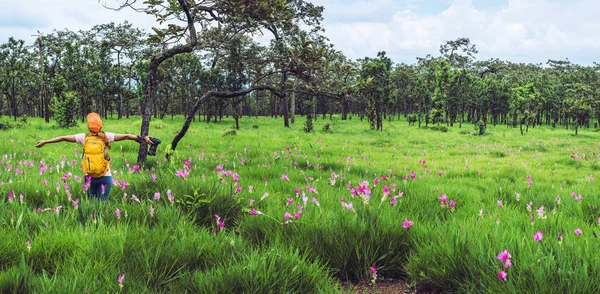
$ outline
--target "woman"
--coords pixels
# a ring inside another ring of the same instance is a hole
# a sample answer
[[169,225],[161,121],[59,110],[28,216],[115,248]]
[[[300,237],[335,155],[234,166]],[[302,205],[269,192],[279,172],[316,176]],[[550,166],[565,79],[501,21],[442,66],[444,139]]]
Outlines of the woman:
[[91,178],[89,185],[88,196],[90,197],[94,196],[104,201],[107,201],[112,185],[112,178],[110,162],[110,158],[108,151],[111,142],[126,140],[132,140],[141,143],[143,139],[147,144],[152,144],[151,137],[147,136],[141,137],[129,134],[116,134],[102,131],[102,121],[100,117],[97,113],[89,113],[87,118],[89,134],[80,133],[75,135],[57,137],[49,140],[43,140],[36,143],[35,147],[40,148],[46,144],[66,141],[81,144],[84,148],[84,152],[82,156],[82,167],[86,175],[86,179]]

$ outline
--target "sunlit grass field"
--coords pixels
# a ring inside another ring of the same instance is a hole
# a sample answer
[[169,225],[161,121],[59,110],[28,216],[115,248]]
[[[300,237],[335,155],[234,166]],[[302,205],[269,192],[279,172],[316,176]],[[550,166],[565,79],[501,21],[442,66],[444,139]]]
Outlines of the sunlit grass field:
[[[0,131],[0,288],[2,292],[73,293],[163,293],[341,293],[341,281],[377,282],[402,279],[417,289],[438,292],[541,293],[600,293],[600,245],[596,236],[600,231],[600,198],[597,179],[600,166],[600,145],[595,130],[582,129],[576,137],[574,131],[537,126],[521,137],[518,129],[488,125],[488,135],[478,137],[472,125],[455,126],[444,132],[410,126],[403,120],[384,123],[384,132],[371,131],[367,122],[355,117],[347,121],[318,117],[313,134],[303,133],[304,117],[298,117],[291,129],[284,129],[281,119],[243,117],[236,135],[225,135],[235,123],[230,117],[216,123],[194,122],[169,163],[163,159],[169,143],[183,123],[183,116],[152,121],[150,134],[162,140],[157,157],[150,157],[146,166],[136,169],[137,142],[127,141],[113,143],[111,151],[114,183],[108,204],[86,199],[79,162],[81,147],[72,143],[49,144],[40,149],[33,148],[37,140],[87,131],[85,123],[66,131],[34,118],[20,128]],[[134,118],[124,120],[104,119],[104,131],[137,134],[142,119]],[[324,124],[330,124],[332,133],[323,132]]]

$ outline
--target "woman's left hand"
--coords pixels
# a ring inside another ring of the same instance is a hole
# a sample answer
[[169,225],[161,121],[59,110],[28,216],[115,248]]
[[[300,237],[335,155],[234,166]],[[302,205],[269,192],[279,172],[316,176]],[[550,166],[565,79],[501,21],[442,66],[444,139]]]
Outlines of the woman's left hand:
[[153,143],[150,136],[145,136],[144,139],[147,144],[152,145]]

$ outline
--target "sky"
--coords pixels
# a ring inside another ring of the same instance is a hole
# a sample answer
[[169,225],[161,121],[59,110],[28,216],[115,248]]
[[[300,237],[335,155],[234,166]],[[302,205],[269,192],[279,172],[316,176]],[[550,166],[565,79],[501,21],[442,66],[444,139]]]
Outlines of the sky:
[[[394,62],[414,63],[417,57],[423,57],[428,54],[439,55],[439,47],[447,41],[463,37],[469,38],[479,49],[478,60],[498,58],[515,62],[544,63],[549,59],[568,60],[579,64],[592,65],[594,61],[600,62],[600,21],[597,16],[600,6],[600,1],[596,0],[312,0],[311,2],[325,7],[323,27],[326,35],[335,46],[351,59],[376,56],[378,51],[386,51]],[[119,23],[127,20],[147,32],[157,23],[147,15],[128,9],[117,12],[105,9],[101,4],[115,5],[123,0],[34,0],[22,1],[0,0],[0,43],[6,42],[10,36],[21,39],[31,45],[37,32],[48,33],[55,29],[86,30],[97,24],[112,22]]]

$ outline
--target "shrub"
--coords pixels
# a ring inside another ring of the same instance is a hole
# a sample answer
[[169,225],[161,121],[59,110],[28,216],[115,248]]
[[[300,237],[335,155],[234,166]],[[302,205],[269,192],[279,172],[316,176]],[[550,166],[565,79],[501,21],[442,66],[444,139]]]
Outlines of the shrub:
[[449,129],[445,126],[435,126],[431,127],[431,130],[445,132],[449,131],[447,130]]
[[417,116],[414,114],[412,114],[407,117],[407,122],[408,120],[409,125],[414,125],[415,122],[417,122]]
[[310,114],[309,113],[306,117],[306,123],[305,121],[304,131],[307,133],[313,132],[311,131],[313,130],[312,115]]
[[341,293],[340,287],[330,278],[326,270],[318,263],[310,262],[308,258],[291,249],[277,248],[252,253],[240,261],[235,261],[209,271],[204,272],[198,271],[185,281],[187,290],[193,293]]
[[223,135],[224,136],[233,136],[237,135],[237,133],[235,129],[231,129],[233,130],[226,131]]
[[6,121],[2,121],[1,123],[0,121],[0,130],[7,130],[13,128],[13,127],[11,123]]
[[77,125],[76,118],[77,109],[78,105],[77,100],[78,102],[77,96],[75,92],[66,92],[59,96],[54,96],[53,103],[54,117],[59,127],[63,128],[67,128],[72,127]]
[[333,131],[331,129],[331,125],[328,123],[326,123],[323,127],[323,131],[326,133],[333,133]]
[[486,124],[484,122],[480,120],[478,123],[478,130],[479,130],[478,134],[481,136],[486,134]]

